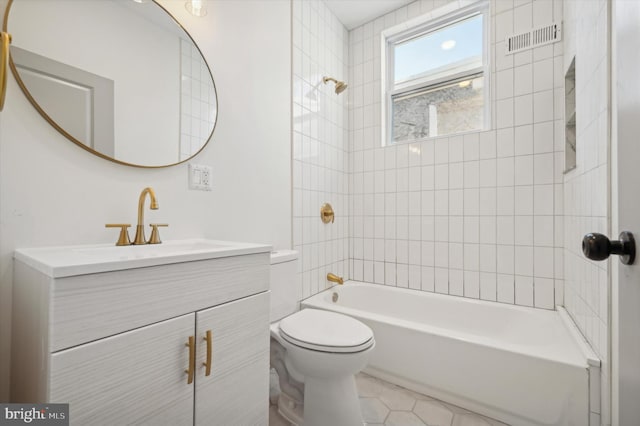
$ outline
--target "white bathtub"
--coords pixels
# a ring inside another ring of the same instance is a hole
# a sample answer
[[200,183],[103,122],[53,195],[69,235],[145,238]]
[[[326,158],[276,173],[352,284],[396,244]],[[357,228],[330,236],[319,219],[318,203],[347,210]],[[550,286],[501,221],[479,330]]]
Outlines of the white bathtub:
[[[376,346],[370,357],[367,373],[513,425],[589,425],[590,411],[589,373],[595,378],[599,375],[599,360],[581,338],[564,310],[550,311],[468,299],[399,288],[349,281],[345,285],[333,287],[302,302],[303,307],[330,310],[350,315],[369,325],[375,333]],[[595,385],[590,400],[600,398]]]

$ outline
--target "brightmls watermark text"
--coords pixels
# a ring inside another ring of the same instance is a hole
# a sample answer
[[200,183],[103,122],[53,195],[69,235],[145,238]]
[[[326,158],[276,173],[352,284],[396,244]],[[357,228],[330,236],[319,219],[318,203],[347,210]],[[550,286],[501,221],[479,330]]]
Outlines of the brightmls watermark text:
[[0,426],[32,425],[37,426],[69,426],[69,404],[0,404]]

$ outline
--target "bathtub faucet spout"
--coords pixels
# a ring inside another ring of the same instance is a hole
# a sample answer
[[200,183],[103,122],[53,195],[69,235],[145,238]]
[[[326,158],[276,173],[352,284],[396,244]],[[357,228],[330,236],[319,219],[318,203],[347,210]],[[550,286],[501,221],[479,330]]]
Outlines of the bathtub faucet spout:
[[341,285],[344,283],[343,278],[336,275],[332,273],[328,273],[327,276],[327,280],[331,282],[334,282]]

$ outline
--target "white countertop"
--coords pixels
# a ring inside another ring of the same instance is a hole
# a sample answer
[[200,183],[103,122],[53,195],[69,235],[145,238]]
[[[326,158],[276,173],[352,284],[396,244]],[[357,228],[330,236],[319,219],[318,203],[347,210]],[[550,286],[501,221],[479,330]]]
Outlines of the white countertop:
[[269,245],[201,239],[187,239],[181,240],[166,241],[160,244],[133,246],[117,246],[110,244],[33,248],[17,249],[14,253],[14,258],[51,277],[56,278],[161,265],[167,264],[202,260],[241,255],[270,252],[272,247]]

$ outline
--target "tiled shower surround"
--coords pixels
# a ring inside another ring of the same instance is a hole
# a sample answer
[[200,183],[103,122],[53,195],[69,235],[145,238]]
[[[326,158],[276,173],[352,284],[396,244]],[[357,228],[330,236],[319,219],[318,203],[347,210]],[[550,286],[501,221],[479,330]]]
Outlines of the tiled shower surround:
[[430,13],[434,18],[474,2],[449,2],[417,1],[350,31],[349,64],[350,227],[350,278],[388,285],[549,309],[562,302],[563,274],[563,174],[563,71],[562,42],[511,55],[505,55],[505,36],[562,19],[562,3],[550,0],[524,1],[492,0],[491,5],[491,75],[484,77],[491,82],[491,130],[449,136],[416,143],[384,146],[381,137],[381,31],[399,25],[414,17]]
[[[579,242],[586,232],[600,232],[610,236],[608,218],[608,130],[607,0],[491,0],[490,67],[491,125],[489,130],[431,139],[415,143],[384,146],[381,139],[381,32],[421,15],[467,6],[473,1],[420,0],[412,3],[347,32],[320,0],[293,0],[294,116],[294,244],[301,254],[300,269],[305,297],[326,288],[325,272],[335,272],[352,279],[548,309],[563,304],[602,361],[601,398],[590,403],[594,423],[610,424],[609,353],[609,261],[596,263],[584,259]],[[564,73],[576,55],[577,138],[577,169],[564,174]],[[562,42],[511,55],[505,55],[505,36],[553,22],[562,23]],[[325,73],[349,83],[348,90],[338,97],[320,81]],[[335,224],[323,225],[318,219],[320,205],[326,201],[333,203],[337,214]]]
[[602,382],[601,402],[591,405],[593,415],[604,424],[611,423],[609,376],[610,363],[609,308],[609,267],[616,259],[599,262],[590,261],[582,255],[581,246],[582,237],[588,232],[597,232],[613,236],[608,221],[609,134],[608,63],[608,46],[607,42],[608,12],[606,0],[589,1],[565,0],[565,33],[571,36],[565,40],[566,52],[564,60],[566,70],[575,55],[576,61],[576,129],[577,133],[576,168],[564,175],[565,235],[565,307],[602,361]]
[[[327,287],[326,272],[333,272],[356,280],[549,309],[563,302],[563,67],[562,42],[511,55],[505,55],[505,36],[562,19],[562,3],[557,0],[517,1],[491,0],[491,62],[491,130],[431,139],[416,143],[382,146],[381,131],[380,32],[429,12],[434,17],[474,2],[470,1],[417,1],[348,32],[321,0],[296,0],[292,2],[293,26],[293,227],[294,247],[301,253],[300,270],[304,298]],[[319,206],[331,201],[336,212],[336,222],[326,226],[319,221]],[[349,88],[339,96],[333,92],[333,84],[324,85],[321,78],[325,75],[348,81]]]
[[[347,93],[335,94],[333,83],[323,84],[322,79],[324,75],[341,80],[347,79],[348,32],[321,0],[294,0],[292,4],[293,46],[292,54],[293,60],[293,228],[294,247],[299,253],[299,274],[303,289],[302,294],[305,298],[326,288],[326,276],[329,271],[348,278],[348,204]],[[335,214],[335,223],[325,225],[320,220],[320,206],[326,202],[332,203]]]

